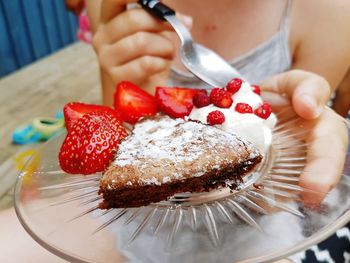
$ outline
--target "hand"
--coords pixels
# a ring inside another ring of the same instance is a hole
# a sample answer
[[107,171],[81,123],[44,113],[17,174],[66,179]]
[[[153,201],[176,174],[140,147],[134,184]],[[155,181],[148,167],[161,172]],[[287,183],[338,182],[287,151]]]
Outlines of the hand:
[[165,83],[167,75],[171,62],[175,55],[175,49],[173,44],[163,33],[172,30],[170,24],[155,18],[142,9],[138,8],[126,10],[127,3],[137,2],[134,0],[103,0],[101,3],[101,9],[99,22],[93,38],[93,45],[97,54],[99,63],[103,71],[110,79],[113,83],[111,90],[104,90],[105,103],[112,104],[107,100],[111,100],[114,90],[115,84],[123,80],[129,80],[140,86],[151,93],[153,93],[156,86]]
[[347,129],[344,123],[335,112],[330,109],[325,107],[331,92],[331,88],[325,79],[315,74],[300,70],[292,70],[273,77],[262,84],[262,89],[281,94],[291,101],[293,108],[298,115],[303,118],[310,131],[306,139],[308,144],[307,155],[307,163],[304,170],[300,178],[300,185],[305,188],[318,192],[305,192],[302,197],[306,203],[320,203],[328,192],[337,184],[340,179],[345,160],[348,143],[348,136]]
[[84,8],[84,0],[65,0],[65,4],[67,9],[71,11],[76,15],[79,16],[83,10]]

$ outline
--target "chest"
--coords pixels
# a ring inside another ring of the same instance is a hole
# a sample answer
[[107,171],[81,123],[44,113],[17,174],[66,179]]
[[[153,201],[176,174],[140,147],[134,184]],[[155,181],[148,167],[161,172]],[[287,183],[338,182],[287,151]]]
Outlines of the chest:
[[285,13],[287,1],[273,0],[267,0],[263,1],[255,0],[235,0],[222,0],[214,1],[210,0],[196,1],[192,0],[184,1],[167,0],[166,3],[182,14],[190,15],[193,19],[193,26],[191,30],[194,40],[214,50],[226,59],[230,60],[239,56],[247,52],[273,37],[279,30],[285,16]]

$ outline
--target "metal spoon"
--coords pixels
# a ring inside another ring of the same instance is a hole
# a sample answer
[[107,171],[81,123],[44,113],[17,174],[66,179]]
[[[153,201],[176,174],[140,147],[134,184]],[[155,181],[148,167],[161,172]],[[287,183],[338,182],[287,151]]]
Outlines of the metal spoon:
[[139,0],[139,4],[153,15],[170,23],[180,38],[181,44],[181,59],[183,63],[187,68],[191,72],[200,79],[212,86],[219,87],[223,87],[233,78],[239,78],[244,80],[244,77],[234,68],[221,57],[213,51],[197,43],[193,42],[190,32],[187,29],[175,15],[175,11],[157,0]]

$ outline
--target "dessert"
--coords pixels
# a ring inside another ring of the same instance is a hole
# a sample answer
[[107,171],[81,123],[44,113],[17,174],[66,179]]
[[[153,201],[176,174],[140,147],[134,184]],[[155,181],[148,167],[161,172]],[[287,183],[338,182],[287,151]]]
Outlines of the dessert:
[[211,124],[207,116],[213,112],[220,111],[224,116],[224,121],[221,123],[215,123],[217,127],[230,133],[234,133],[251,142],[259,148],[264,153],[272,143],[272,130],[276,123],[276,117],[272,112],[270,105],[264,102],[260,96],[261,92],[259,86],[250,84],[239,79],[233,79],[227,84],[226,88],[214,88],[210,94],[210,104],[202,103],[202,101],[207,101],[205,98],[201,100],[193,100],[194,106],[188,117],[191,120],[199,121],[205,124]]
[[103,195],[103,202],[100,208],[125,207],[132,207],[145,205],[164,200],[178,192],[200,192],[207,191],[225,184],[225,180],[230,179],[238,182],[243,175],[250,171],[261,161],[262,157],[258,150],[250,143],[233,134],[228,133],[215,127],[196,122],[173,119],[166,116],[157,116],[150,119],[144,119],[136,124],[131,134],[120,144],[115,158],[104,174],[100,182],[100,189],[99,193]]
[[[103,171],[99,192],[104,197],[100,208],[131,207],[146,205],[163,200],[179,192],[201,192],[228,185],[233,188],[237,187],[243,176],[252,170],[263,158],[260,150],[265,151],[271,142],[271,130],[277,121],[270,106],[261,99],[259,86],[251,85],[239,79],[233,79],[223,88],[213,88],[209,95],[207,91],[181,87],[157,87],[155,96],[150,95],[132,83],[125,81],[118,84],[114,97],[114,109],[102,106],[74,103],[66,105],[65,112],[68,134],[61,148],[59,159],[62,169],[69,173],[89,174]],[[129,136],[122,125],[122,121],[136,125]],[[169,116],[157,114],[159,110]]]

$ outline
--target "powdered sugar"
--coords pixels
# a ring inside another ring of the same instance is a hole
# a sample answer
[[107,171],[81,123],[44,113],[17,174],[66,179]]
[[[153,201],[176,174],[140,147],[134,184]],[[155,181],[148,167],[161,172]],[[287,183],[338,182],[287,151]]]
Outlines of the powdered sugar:
[[[163,183],[168,183],[174,180],[179,180],[190,177],[197,177],[202,175],[207,172],[207,169],[219,169],[222,164],[231,162],[233,161],[226,158],[233,150],[237,158],[236,162],[242,161],[238,158],[253,158],[260,154],[250,143],[241,140],[234,134],[230,134],[215,127],[205,125],[191,121],[187,122],[181,119],[172,119],[163,115],[155,120],[145,120],[137,124],[129,138],[121,143],[118,150],[116,158],[111,165],[117,166],[121,169],[128,169],[128,167],[137,167],[139,174],[137,177],[137,184],[150,185],[159,185]],[[124,174],[118,176],[122,180],[129,175]],[[251,156],[246,156],[248,151]]]

